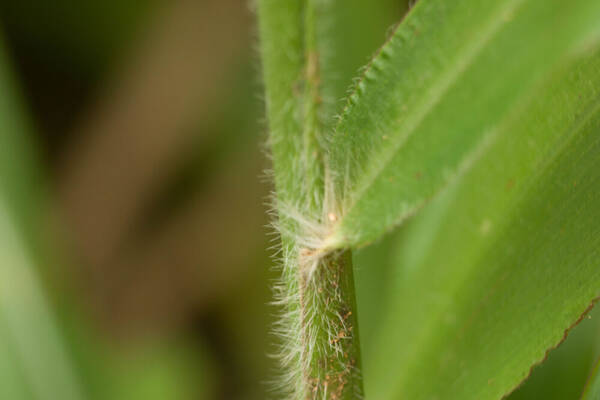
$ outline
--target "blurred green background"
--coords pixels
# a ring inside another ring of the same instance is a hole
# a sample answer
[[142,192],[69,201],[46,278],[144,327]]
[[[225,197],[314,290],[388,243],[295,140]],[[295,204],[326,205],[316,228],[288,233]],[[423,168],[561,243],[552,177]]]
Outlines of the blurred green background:
[[[18,1],[0,0],[1,37],[0,96],[0,399],[261,399],[269,397],[270,344],[269,326],[277,310],[270,305],[270,285],[274,277],[267,204],[271,186],[264,172],[270,166],[264,152],[265,130],[253,6],[245,0],[156,0]],[[336,57],[332,62],[340,87],[347,87],[409,7],[405,0],[350,1],[335,26]],[[511,399],[569,399],[578,397],[590,365],[600,352],[596,319],[586,320]],[[356,258],[359,313],[364,358],[378,326],[379,307],[385,294],[386,260],[393,258],[395,235],[358,253]]]

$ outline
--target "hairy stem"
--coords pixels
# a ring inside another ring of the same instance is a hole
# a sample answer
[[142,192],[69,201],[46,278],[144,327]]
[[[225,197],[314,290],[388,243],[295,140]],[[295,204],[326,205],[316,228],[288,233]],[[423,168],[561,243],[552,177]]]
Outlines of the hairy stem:
[[[305,394],[305,398],[314,399],[351,399],[362,398],[363,390],[360,369],[359,339],[352,268],[351,255],[349,251],[345,251],[328,255],[318,260],[313,272],[308,270],[302,261],[304,255],[300,254],[300,268],[298,272],[300,300],[301,336],[303,345],[301,357]],[[313,261],[309,261],[306,266],[310,266]]]
[[323,146],[319,141],[322,136],[323,125],[320,114],[322,106],[320,68],[320,51],[317,39],[317,17],[316,13],[318,0],[306,0],[304,7],[304,82],[303,147],[302,158],[305,176],[306,193],[310,195],[305,200],[311,212],[319,213],[323,207],[322,201],[323,197],[324,171]]
[[284,312],[275,329],[282,339],[279,357],[283,376],[279,383],[284,394],[296,400],[317,399],[347,400],[362,398],[362,385],[359,369],[360,361],[354,287],[350,252],[328,248],[326,241],[331,227],[340,215],[335,206],[338,201],[325,193],[333,193],[326,187],[332,183],[328,176],[324,148],[324,112],[323,91],[328,82],[323,82],[321,61],[327,50],[321,33],[325,24],[323,20],[332,9],[325,0],[259,0],[258,9],[269,135],[276,195],[275,204],[278,219],[276,225],[281,234],[281,253],[282,277],[276,289],[277,302]]

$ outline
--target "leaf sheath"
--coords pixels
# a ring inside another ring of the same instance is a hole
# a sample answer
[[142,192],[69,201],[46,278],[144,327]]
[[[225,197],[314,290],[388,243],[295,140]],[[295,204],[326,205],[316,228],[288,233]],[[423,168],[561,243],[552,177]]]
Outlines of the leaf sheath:
[[337,216],[329,207],[330,198],[326,195],[325,184],[327,178],[323,136],[327,107],[323,94],[327,89],[327,82],[323,81],[321,60],[326,59],[326,49],[319,37],[326,14],[332,10],[325,0],[310,0],[286,2],[274,0],[261,0],[259,4],[259,17],[270,144],[276,193],[274,202],[278,220],[276,224],[281,236],[282,280],[276,288],[276,298],[284,314],[275,329],[282,339],[279,357],[283,371],[280,385],[284,394],[294,399],[354,399],[362,397],[362,383],[359,367],[360,361],[351,257],[350,252],[331,252],[324,248],[323,240]]

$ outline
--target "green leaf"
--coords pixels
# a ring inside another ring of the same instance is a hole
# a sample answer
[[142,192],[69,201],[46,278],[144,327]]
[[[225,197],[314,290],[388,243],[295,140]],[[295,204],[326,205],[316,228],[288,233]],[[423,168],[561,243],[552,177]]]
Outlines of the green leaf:
[[99,337],[77,312],[67,316],[64,309],[55,307],[58,302],[50,296],[43,278],[49,273],[46,268],[58,259],[48,243],[44,225],[47,221],[46,205],[47,195],[32,139],[33,135],[7,61],[3,44],[0,39],[0,399],[23,400],[75,400],[95,398],[123,399],[176,398],[209,398],[212,387],[206,373],[203,359],[192,361],[197,343],[182,346],[181,339],[165,348],[151,347],[144,360],[133,360],[123,351],[111,353],[105,337]]
[[[8,331],[1,336],[8,339],[17,359],[18,368],[24,372],[24,383],[29,387],[34,398],[43,399],[84,399],[83,393],[66,351],[54,315],[50,310],[48,302],[36,274],[34,263],[29,254],[30,249],[24,244],[21,235],[0,196],[0,265],[0,314],[6,323],[0,326]],[[1,381],[12,379],[2,376]]]
[[348,91],[357,75],[368,61],[372,58],[375,52],[392,32],[390,28],[394,27],[406,12],[408,0],[381,0],[365,2],[364,0],[327,0],[318,2],[321,4],[319,15],[321,22],[318,26],[317,38],[321,43],[321,54],[319,60],[321,64],[322,88],[322,96],[324,101],[323,120],[326,131],[334,128],[337,121],[336,116],[342,112]]
[[[517,387],[528,375],[532,366],[543,361],[548,351],[558,345],[600,294],[600,139],[600,56],[597,52],[557,72],[533,96],[519,104],[502,125],[495,126],[497,133],[477,162],[400,231],[395,266],[384,282],[389,299],[384,308],[386,316],[372,350],[364,352],[365,391],[370,399],[499,399]],[[358,264],[359,271],[369,268]]]
[[600,400],[600,361],[599,359],[593,370],[588,383],[585,389],[581,400]]
[[579,323],[569,334],[566,340],[556,349],[550,352],[548,358],[545,362],[533,369],[531,377],[506,399],[510,400],[525,400],[536,399],[553,400],[576,399],[580,397],[583,388],[596,359],[600,356],[600,343],[599,339],[600,327],[600,307],[595,307],[590,314]]
[[[366,61],[368,56],[385,37],[385,28],[392,23],[394,14],[399,17],[404,5],[387,0],[377,5],[354,0],[350,3],[325,0],[310,0],[283,2],[275,0],[260,0],[258,4],[259,23],[270,149],[273,161],[273,170],[277,199],[287,206],[309,213],[312,218],[320,219],[323,209],[323,159],[325,130],[332,129],[335,114],[340,111],[341,102],[356,70]],[[362,40],[347,42],[352,35]],[[355,29],[356,24],[361,24],[360,32]]]
[[0,351],[13,361],[11,368],[0,367],[0,386],[7,398],[68,399],[81,399],[85,397],[57,324],[56,318],[51,309],[37,272],[38,252],[41,245],[40,223],[43,212],[39,195],[42,191],[32,144],[28,142],[30,130],[8,68],[2,43],[0,44],[0,267]]
[[485,2],[474,0],[423,0],[418,2],[372,62],[350,97],[340,122],[329,141],[328,157],[340,219],[330,234],[329,245],[335,247],[363,245],[374,240],[412,214],[451,180],[465,172],[498,134],[498,128],[524,97],[535,96],[536,83],[586,44],[596,39],[600,30],[600,2],[577,0],[566,6],[561,0],[500,0]]

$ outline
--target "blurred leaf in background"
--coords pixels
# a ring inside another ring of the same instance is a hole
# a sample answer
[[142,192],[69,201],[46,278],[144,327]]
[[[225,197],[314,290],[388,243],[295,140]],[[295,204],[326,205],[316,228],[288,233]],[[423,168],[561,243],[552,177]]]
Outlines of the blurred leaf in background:
[[[25,116],[2,49],[0,63],[0,84],[2,96],[0,103],[0,161],[1,165],[0,188],[0,311],[0,350],[2,354],[0,397],[14,399],[76,399],[97,398],[134,399],[163,398],[167,393],[170,398],[186,399],[207,397],[210,384],[207,373],[199,367],[204,364],[203,358],[192,363],[184,360],[190,358],[189,347],[184,351],[175,349],[182,343],[166,343],[162,350],[154,344],[150,348],[146,345],[124,353],[116,353],[103,338],[93,334],[85,335],[87,324],[75,314],[65,314],[66,309],[54,310],[59,304],[57,297],[49,295],[50,284],[41,281],[63,261],[48,245],[57,243],[50,238],[47,223],[47,184],[36,169],[40,165],[31,136],[32,130]],[[75,321],[79,321],[74,331],[69,332],[68,326]],[[97,391],[87,377],[97,381]],[[89,363],[81,363],[86,356]],[[79,307],[70,307],[72,312]]]
[[[31,150],[6,141],[29,141],[16,124],[12,108],[3,115],[4,174],[19,174],[2,180],[9,186],[26,184],[26,190],[9,190],[23,219],[32,222],[32,233],[48,222],[49,199],[58,198],[62,216],[77,208],[83,215],[126,232],[132,245],[117,242],[112,250],[121,254],[98,258],[96,254],[109,254],[97,245],[108,236],[72,217],[66,226],[54,215],[50,219],[61,224],[60,231],[76,233],[61,263],[44,258],[35,272],[47,279],[57,330],[86,398],[90,390],[99,398],[147,398],[148,392],[159,398],[197,398],[212,385],[215,393],[228,389],[218,381],[228,379],[228,366],[216,366],[208,360],[230,346],[241,326],[228,327],[232,312],[225,312],[232,300],[230,287],[240,287],[238,275],[250,267],[259,266],[249,283],[255,302],[242,303],[261,318],[267,297],[263,196],[265,192],[257,179],[263,168],[258,143],[256,89],[252,77],[249,25],[250,13],[243,2],[199,2],[181,1],[170,4],[103,2],[40,4],[36,2],[2,3],[0,9],[9,44],[40,134],[42,163],[28,162]],[[240,237],[252,237],[247,252],[227,253],[221,245],[238,227],[230,210],[241,210],[249,204],[253,206],[242,213],[247,229]],[[263,365],[267,322],[255,326],[256,319],[246,329],[259,344],[254,362]],[[22,177],[32,170],[34,176],[49,176],[46,190],[59,196],[46,196],[46,192]],[[116,214],[107,214],[112,200],[126,204],[138,214],[124,220],[121,205]],[[260,392],[262,375],[244,380]],[[230,97],[228,85],[237,85],[243,96]],[[205,344],[216,337],[226,340],[219,348]],[[224,37],[222,43],[212,43],[213,35]],[[149,126],[160,141],[150,141]],[[161,145],[160,138],[180,138]],[[232,33],[231,26],[237,29],[230,38],[217,31]],[[221,207],[228,211],[219,217],[215,209]],[[23,313],[23,317],[38,321],[34,314]],[[211,332],[231,329],[231,335]],[[141,157],[136,170],[133,155]],[[121,226],[132,221],[140,227]],[[32,198],[41,205],[29,206]],[[240,363],[237,358],[224,363]],[[243,375],[247,369],[236,367]],[[117,167],[115,176],[109,167]]]
[[600,373],[598,372],[600,369],[600,359],[594,367],[585,388],[582,398],[582,400],[595,400],[600,398]]

